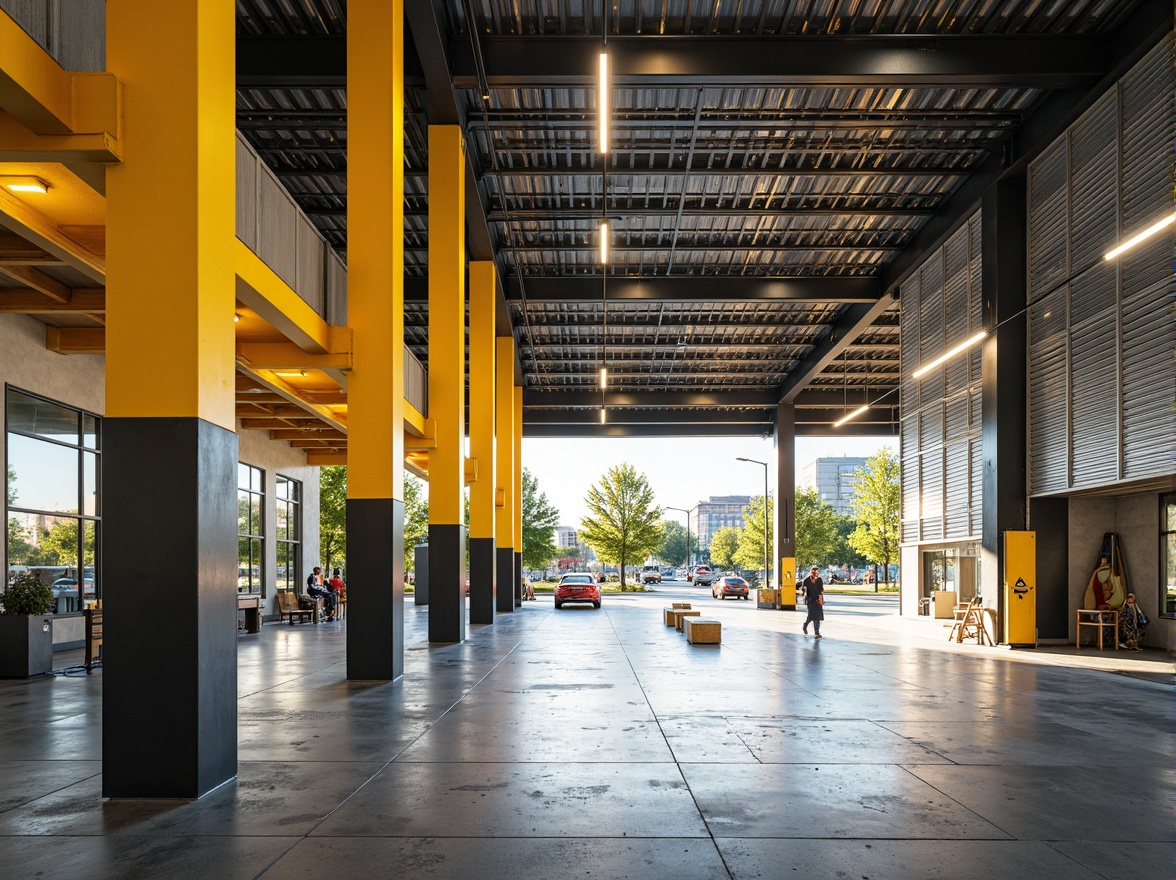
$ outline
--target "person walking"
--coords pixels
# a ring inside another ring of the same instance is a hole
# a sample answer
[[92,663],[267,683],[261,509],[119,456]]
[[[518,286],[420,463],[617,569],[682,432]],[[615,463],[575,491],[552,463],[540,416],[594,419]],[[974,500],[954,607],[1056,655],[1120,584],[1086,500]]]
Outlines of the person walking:
[[807,616],[801,631],[808,635],[808,624],[813,623],[814,633],[816,639],[822,638],[820,631],[821,624],[824,618],[823,612],[824,596],[824,584],[819,574],[818,566],[813,566],[808,577],[801,582],[807,609]]

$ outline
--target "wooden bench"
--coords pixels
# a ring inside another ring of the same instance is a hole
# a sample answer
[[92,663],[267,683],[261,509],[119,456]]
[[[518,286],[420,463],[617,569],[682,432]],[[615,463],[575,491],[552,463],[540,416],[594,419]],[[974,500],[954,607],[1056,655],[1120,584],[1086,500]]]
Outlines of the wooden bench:
[[[259,633],[262,625],[261,612],[261,600],[259,595],[255,594],[238,595],[238,633],[245,633],[254,634]],[[243,626],[241,619],[243,614]]]
[[99,607],[85,609],[85,660],[84,664],[88,675],[92,674],[94,666],[101,663],[101,650],[103,643],[103,610]]
[[315,607],[309,609],[300,607],[298,596],[293,591],[277,591],[279,622],[287,618],[292,626],[296,617],[302,622],[310,621],[316,625],[319,621],[319,608],[316,601]]
[[677,627],[677,614],[683,610],[689,610],[691,606],[690,603],[674,603],[669,607],[664,609],[664,616],[663,621],[666,627]]
[[684,619],[684,630],[688,644],[721,644],[721,621],[713,619],[691,618]]
[[684,622],[686,618],[701,617],[701,611],[687,610],[678,610],[675,612],[676,616],[675,625],[678,632],[684,632]]

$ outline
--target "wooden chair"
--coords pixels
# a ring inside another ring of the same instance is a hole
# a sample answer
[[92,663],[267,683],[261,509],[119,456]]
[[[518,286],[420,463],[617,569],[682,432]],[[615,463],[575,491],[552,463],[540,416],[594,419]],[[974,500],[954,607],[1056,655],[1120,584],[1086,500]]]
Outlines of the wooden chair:
[[293,625],[296,617],[302,622],[309,621],[316,624],[319,622],[319,611],[317,601],[314,608],[308,609],[300,607],[297,595],[293,591],[277,591],[277,600],[279,616],[279,622],[286,618]]
[[960,644],[966,638],[975,638],[979,645],[991,642],[984,624],[983,615],[984,610],[980,597],[974,597],[969,603],[958,605],[954,613],[955,618],[952,629],[949,635],[949,641],[953,640]]

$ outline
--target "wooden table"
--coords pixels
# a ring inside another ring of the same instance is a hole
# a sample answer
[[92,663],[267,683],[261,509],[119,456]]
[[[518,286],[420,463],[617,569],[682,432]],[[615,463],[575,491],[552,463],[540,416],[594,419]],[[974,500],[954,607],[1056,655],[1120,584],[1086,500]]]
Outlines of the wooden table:
[[1104,644],[1104,629],[1111,628],[1111,639],[1115,649],[1119,650],[1118,633],[1118,619],[1119,613],[1118,609],[1100,610],[1076,609],[1076,649],[1081,649],[1081,633],[1083,627],[1093,627],[1097,629],[1099,650],[1103,650]]
[[244,612],[244,625],[243,629],[239,626],[239,632],[250,633],[259,633],[262,624],[261,615],[261,599],[259,595],[254,594],[238,595],[238,613]]

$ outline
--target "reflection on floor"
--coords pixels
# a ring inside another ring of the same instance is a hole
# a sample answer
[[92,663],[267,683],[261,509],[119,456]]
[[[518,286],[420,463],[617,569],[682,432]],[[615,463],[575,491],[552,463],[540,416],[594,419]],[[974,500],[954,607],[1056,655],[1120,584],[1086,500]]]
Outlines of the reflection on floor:
[[271,625],[239,641],[239,777],[197,802],[103,802],[100,795],[101,672],[0,684],[0,863],[4,877],[115,878],[577,877],[690,878],[820,877],[885,878],[1137,878],[1171,876],[1173,746],[1170,657],[1061,652],[1029,657],[995,649],[948,645],[939,630],[880,614],[887,599],[830,600],[822,642],[800,635],[801,614],[755,610],[754,602],[718,603],[701,594],[695,601],[723,622],[723,646],[692,646],[661,622],[662,596],[607,596],[603,608],[552,609],[547,597],[477,628],[462,645],[428,645],[426,607],[406,606],[407,676],[397,684],[349,684],[344,678],[345,624]]

